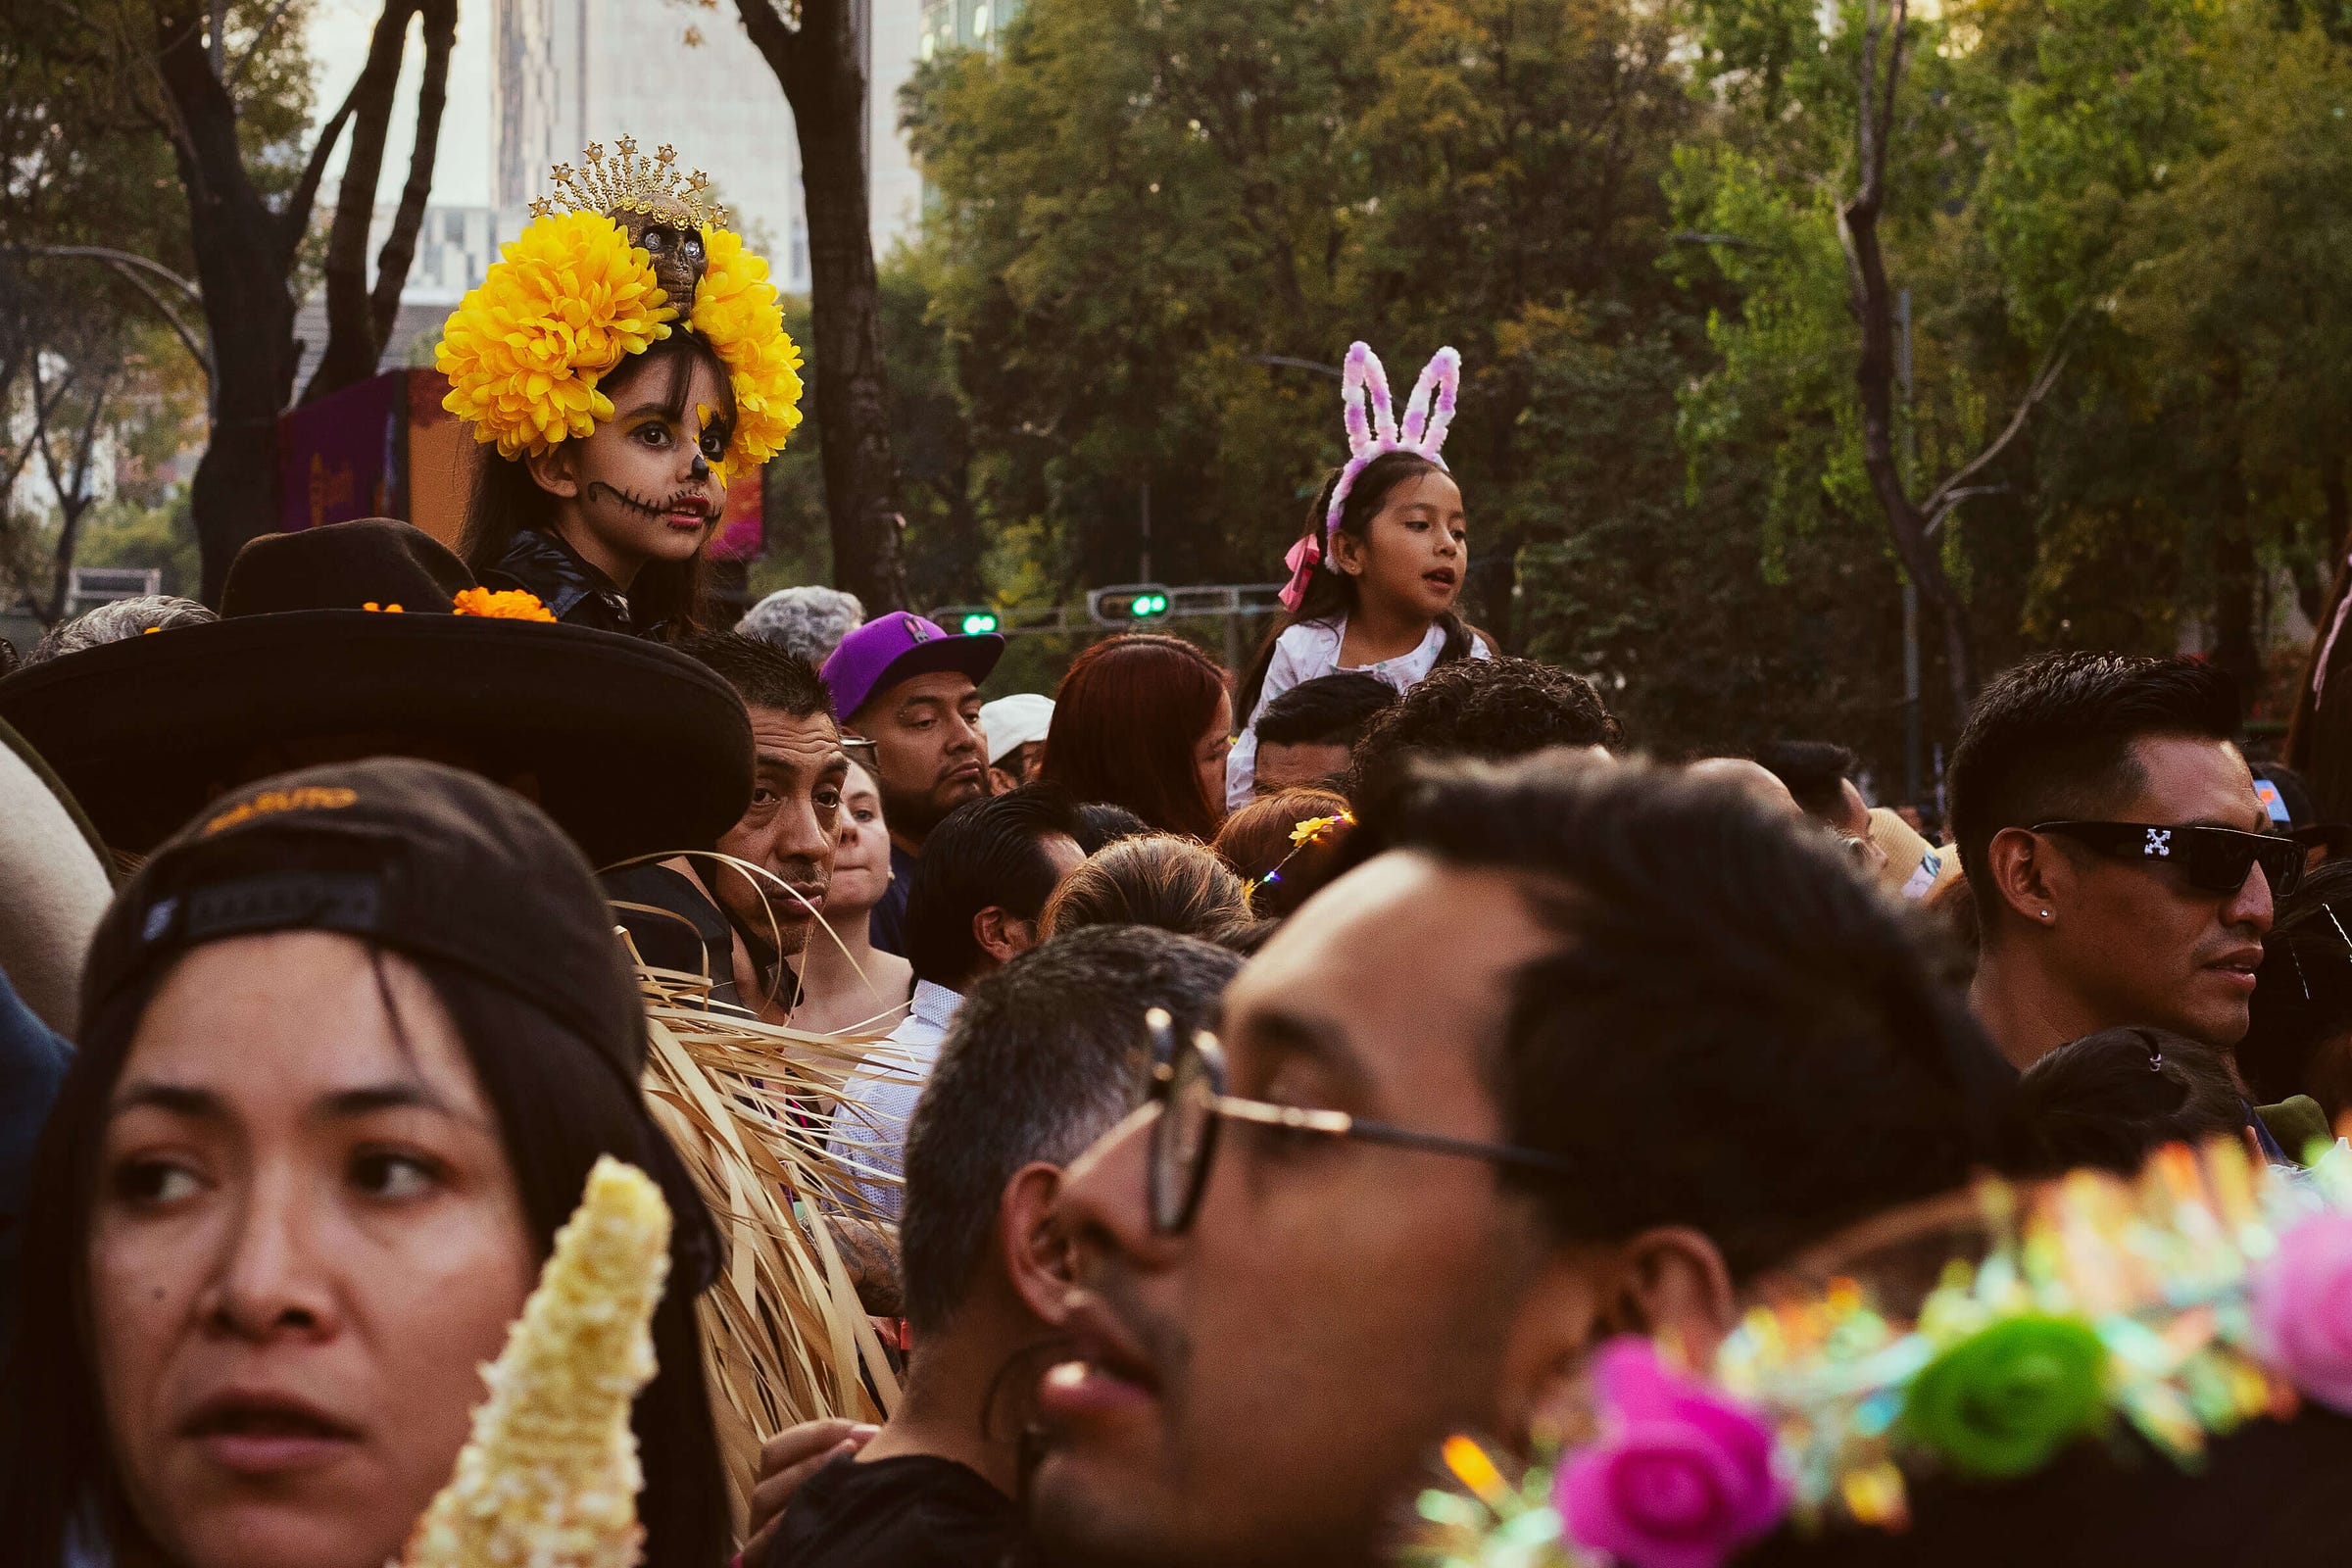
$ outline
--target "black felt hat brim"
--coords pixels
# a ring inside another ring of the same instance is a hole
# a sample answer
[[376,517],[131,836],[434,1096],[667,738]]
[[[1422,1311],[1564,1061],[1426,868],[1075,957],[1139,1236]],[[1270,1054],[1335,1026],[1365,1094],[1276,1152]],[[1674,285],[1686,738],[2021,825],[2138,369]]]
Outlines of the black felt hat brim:
[[683,655],[650,642],[572,626],[462,615],[323,610],[253,615],[154,633],[52,660],[0,680],[0,715],[40,752],[115,849],[145,854],[229,786],[305,761],[300,743],[359,737],[459,762],[503,782],[520,781],[597,866],[663,851],[706,850],[739,819],[751,797],[754,747],[743,703],[721,678]]

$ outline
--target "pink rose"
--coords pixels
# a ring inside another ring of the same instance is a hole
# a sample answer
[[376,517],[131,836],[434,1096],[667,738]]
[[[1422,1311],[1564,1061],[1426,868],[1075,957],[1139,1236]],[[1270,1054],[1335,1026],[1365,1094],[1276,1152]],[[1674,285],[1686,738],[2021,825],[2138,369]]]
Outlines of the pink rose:
[[1597,1351],[1592,1373],[1600,1407],[1601,1435],[1560,1467],[1552,1498],[1572,1541],[1638,1568],[1715,1568],[1740,1546],[1772,1530],[1787,1506],[1788,1488],[1772,1466],[1772,1430],[1758,1415],[1712,1389],[1668,1371],[1645,1340],[1621,1337]]
[[2250,1285],[2250,1313],[2257,1350],[2307,1396],[2338,1411],[2352,1415],[2352,1213],[2326,1213],[2303,1221],[2281,1238],[2277,1253],[2263,1264]]

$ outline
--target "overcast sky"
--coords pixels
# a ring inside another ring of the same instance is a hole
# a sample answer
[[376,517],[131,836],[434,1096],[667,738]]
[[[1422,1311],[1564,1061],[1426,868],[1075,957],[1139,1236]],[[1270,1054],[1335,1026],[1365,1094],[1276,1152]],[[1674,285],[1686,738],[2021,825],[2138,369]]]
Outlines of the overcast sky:
[[[488,46],[492,11],[487,3],[461,7],[438,148],[432,200],[435,205],[485,206],[490,202]],[[338,106],[362,68],[381,0],[318,0],[311,24],[310,46],[319,72],[316,98],[321,118]],[[378,200],[394,201],[405,178],[415,136],[415,93],[422,66],[422,45],[413,23],[398,102],[390,125]],[[329,165],[330,175],[339,175],[350,140],[347,133]]]

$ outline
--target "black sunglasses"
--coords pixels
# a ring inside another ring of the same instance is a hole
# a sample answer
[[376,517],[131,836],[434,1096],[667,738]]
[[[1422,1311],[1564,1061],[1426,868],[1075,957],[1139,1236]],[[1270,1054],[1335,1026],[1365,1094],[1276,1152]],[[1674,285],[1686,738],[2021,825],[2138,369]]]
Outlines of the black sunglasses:
[[2180,868],[2189,886],[2208,893],[2233,895],[2241,889],[2255,864],[2261,865],[2274,898],[2291,894],[2302,880],[2306,848],[2291,837],[2198,825],[2171,826],[2114,821],[2051,821],[2035,824],[2031,831],[2070,837],[2099,853],[2124,859],[2170,864]]
[[1334,1110],[1309,1108],[1227,1096],[1227,1068],[1219,1043],[1205,1032],[1179,1041],[1167,1012],[1154,1006],[1145,1016],[1154,1054],[1148,1100],[1159,1109],[1148,1135],[1147,1197],[1152,1224],[1161,1235],[1180,1235],[1190,1228],[1211,1167],[1219,1128],[1227,1118],[1273,1128],[1292,1134],[1348,1139],[1484,1161],[1557,1177],[1577,1174],[1569,1161],[1543,1152],[1413,1130]]

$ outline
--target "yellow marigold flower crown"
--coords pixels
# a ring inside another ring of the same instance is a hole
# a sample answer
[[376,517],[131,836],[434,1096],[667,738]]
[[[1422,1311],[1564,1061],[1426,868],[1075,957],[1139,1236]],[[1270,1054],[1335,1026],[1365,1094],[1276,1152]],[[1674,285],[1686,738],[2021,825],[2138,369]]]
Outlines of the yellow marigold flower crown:
[[589,174],[575,177],[567,166],[556,171],[566,200],[599,204],[560,213],[541,201],[537,216],[449,318],[434,363],[452,385],[442,404],[508,459],[544,454],[565,439],[586,437],[614,411],[598,384],[627,358],[669,336],[679,313],[658,279],[654,260],[613,214],[680,215],[700,231],[707,261],[684,324],[709,345],[728,371],[738,418],[719,471],[761,465],[781,450],[800,421],[802,353],[787,333],[765,262],[723,226],[724,212],[700,201],[703,175],[679,189],[668,147],[647,160],[623,137],[620,158],[608,163],[600,147],[588,149]]

